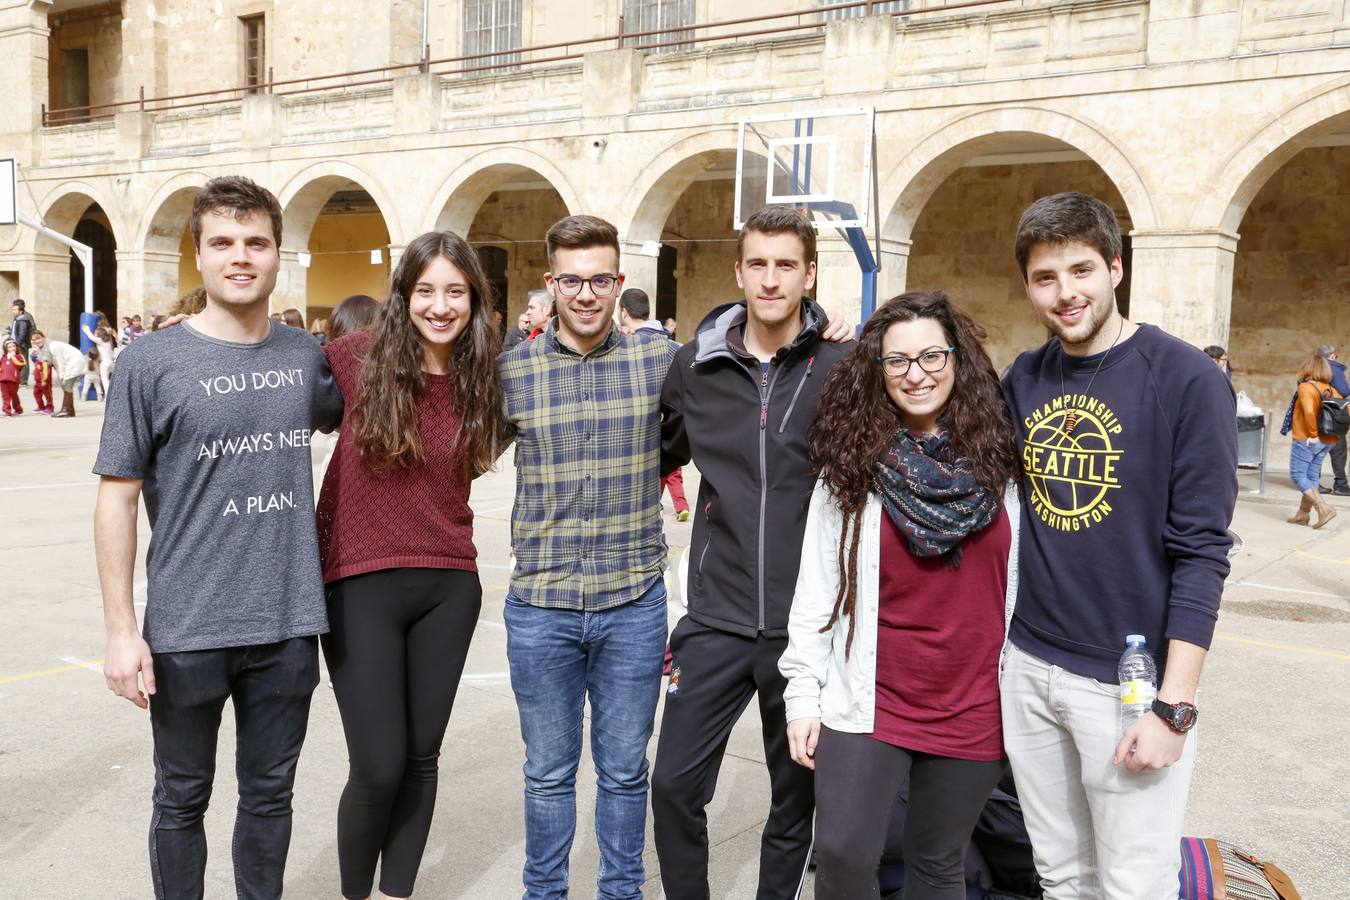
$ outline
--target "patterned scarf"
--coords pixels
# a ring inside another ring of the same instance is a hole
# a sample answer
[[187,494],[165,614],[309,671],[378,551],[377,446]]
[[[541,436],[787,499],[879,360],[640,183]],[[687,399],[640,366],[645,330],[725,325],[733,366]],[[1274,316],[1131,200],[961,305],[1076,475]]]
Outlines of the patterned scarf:
[[954,457],[948,435],[914,434],[902,427],[894,434],[890,447],[880,455],[874,464],[874,486],[888,515],[904,536],[910,553],[918,557],[945,556],[951,568],[959,567],[963,543],[966,536],[987,526],[992,521],[1000,506],[1000,499],[980,486],[976,480],[967,459]]

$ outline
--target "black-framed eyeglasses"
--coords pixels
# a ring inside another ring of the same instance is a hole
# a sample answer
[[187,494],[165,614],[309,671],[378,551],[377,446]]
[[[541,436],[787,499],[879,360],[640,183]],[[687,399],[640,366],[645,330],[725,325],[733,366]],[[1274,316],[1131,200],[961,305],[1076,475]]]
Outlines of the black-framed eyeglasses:
[[579,295],[585,285],[589,284],[593,293],[597,297],[607,297],[613,294],[618,287],[620,280],[618,276],[610,274],[601,274],[586,278],[570,274],[562,274],[554,278],[554,282],[557,286],[559,292],[566,297],[574,297]]
[[942,370],[946,366],[949,356],[956,351],[954,347],[950,347],[943,349],[934,349],[925,351],[915,358],[910,358],[900,354],[895,354],[878,358],[886,374],[893,377],[902,377],[908,373],[911,364],[918,363],[921,370],[929,374],[933,374]]

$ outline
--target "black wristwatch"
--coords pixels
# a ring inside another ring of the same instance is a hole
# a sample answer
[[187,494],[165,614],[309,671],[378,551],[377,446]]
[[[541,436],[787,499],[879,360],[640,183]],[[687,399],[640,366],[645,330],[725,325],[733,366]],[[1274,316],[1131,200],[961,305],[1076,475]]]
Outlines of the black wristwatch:
[[1184,701],[1173,704],[1168,704],[1155,697],[1151,707],[1152,712],[1161,718],[1173,732],[1180,734],[1186,734],[1194,727],[1198,719],[1198,710],[1195,705]]

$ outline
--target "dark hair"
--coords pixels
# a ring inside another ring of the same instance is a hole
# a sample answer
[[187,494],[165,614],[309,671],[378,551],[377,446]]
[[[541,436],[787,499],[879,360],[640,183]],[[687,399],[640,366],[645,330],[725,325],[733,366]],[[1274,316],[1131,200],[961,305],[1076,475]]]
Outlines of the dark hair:
[[1329,383],[1332,379],[1333,374],[1329,361],[1322,355],[1315,353],[1302,363],[1297,372],[1297,382],[1314,381]]
[[203,311],[206,304],[206,292],[204,287],[197,287],[186,293],[176,301],[169,309],[167,316],[173,316],[181,314],[194,315]]
[[282,312],[282,321],[289,326],[300,328],[302,331],[305,327],[304,319],[299,310],[292,308],[288,308]]
[[445,258],[465,276],[470,290],[470,319],[453,346],[450,373],[459,428],[453,439],[452,452],[463,453],[471,475],[482,474],[494,465],[499,452],[502,394],[495,364],[502,338],[488,317],[494,298],[476,253],[463,238],[449,231],[424,233],[408,244],[391,278],[390,296],[376,316],[371,346],[363,362],[355,401],[351,407],[355,444],[362,456],[377,469],[406,468],[423,463],[416,399],[425,388],[423,342],[409,312],[411,293],[426,267],[437,257]]
[[810,264],[816,257],[816,232],[804,213],[793,207],[782,205],[770,205],[762,208],[756,212],[747,220],[742,228],[737,241],[737,259],[743,258],[743,246],[748,235],[752,232],[767,234],[793,233],[798,237],[804,247],[804,261]]
[[631,288],[623,291],[619,297],[619,306],[635,319],[646,321],[650,315],[650,301],[646,292],[639,288]]
[[358,294],[347,297],[338,304],[328,322],[326,331],[328,341],[334,341],[346,334],[367,329],[373,324],[380,307],[378,301],[368,295]]
[[109,326],[100,325],[95,331],[96,337],[106,342],[112,342],[114,339],[114,334]]
[[20,298],[16,298],[11,301],[11,306],[18,306],[21,311],[26,310],[26,305],[24,300]]
[[283,214],[279,203],[272,193],[246,177],[231,175],[211,179],[198,193],[194,201],[190,222],[190,229],[194,245],[200,252],[201,220],[205,214],[223,211],[231,211],[236,220],[256,212],[263,212],[270,218],[275,243],[279,252],[281,244]]
[[34,328],[32,332],[31,336],[35,337],[40,336],[45,339],[45,333],[39,329]]
[[1220,359],[1227,355],[1226,351],[1223,347],[1216,345],[1209,345],[1204,348],[1203,351],[1206,355],[1213,359]]
[[1024,279],[1028,276],[1027,268],[1031,249],[1040,244],[1061,245],[1073,242],[1080,242],[1092,246],[1108,264],[1122,255],[1122,240],[1117,219],[1110,207],[1096,198],[1077,192],[1065,192],[1037,199],[1025,210],[1018,223],[1015,246],[1015,255]]
[[903,414],[889,397],[880,360],[884,335],[894,324],[924,319],[937,321],[955,352],[948,364],[956,367],[952,393],[938,420],[951,438],[953,453],[968,461],[980,486],[1001,496],[1007,481],[1020,473],[1015,434],[997,374],[982,344],[987,333],[941,292],[915,293],[902,294],[889,300],[868,319],[853,350],[831,370],[822,389],[818,414],[808,436],[808,448],[817,475],[823,480],[843,514],[844,524],[839,537],[838,556],[841,577],[832,616],[821,632],[827,632],[842,615],[849,618],[846,656],[854,634],[858,550],[863,510],[873,487],[873,465],[903,422]]
[[612,224],[598,217],[587,215],[575,215],[563,218],[550,227],[546,234],[546,246],[549,265],[551,270],[555,265],[555,254],[558,249],[583,249],[595,247],[608,247],[614,249],[616,260],[621,256],[617,230]]

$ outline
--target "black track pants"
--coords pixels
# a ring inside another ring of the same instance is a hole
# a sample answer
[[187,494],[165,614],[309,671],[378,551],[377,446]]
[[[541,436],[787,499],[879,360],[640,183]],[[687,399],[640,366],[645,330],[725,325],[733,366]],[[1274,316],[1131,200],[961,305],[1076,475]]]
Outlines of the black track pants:
[[388,570],[342,579],[328,589],[330,632],[321,639],[342,719],[350,761],[349,778],[338,807],[338,851],[343,896],[358,899],[370,896],[377,862],[382,860],[379,889],[389,896],[410,897],[429,831],[437,792],[438,757],[482,602],[478,574],[462,570],[410,569]]
[[765,752],[771,783],[771,806],[762,836],[758,900],[782,900],[798,897],[811,849],[814,792],[812,772],[790,761],[787,742],[783,695],[786,684],[776,666],[787,645],[787,638],[747,638],[700,625],[685,616],[671,635],[672,666],[679,674],[667,691],[651,788],[655,838],[664,892],[668,900],[704,900],[709,897],[706,807],[713,797],[724,752],[732,729],[754,695],[758,694]]

